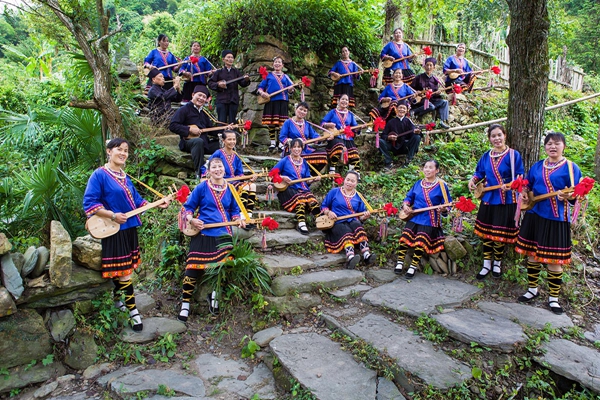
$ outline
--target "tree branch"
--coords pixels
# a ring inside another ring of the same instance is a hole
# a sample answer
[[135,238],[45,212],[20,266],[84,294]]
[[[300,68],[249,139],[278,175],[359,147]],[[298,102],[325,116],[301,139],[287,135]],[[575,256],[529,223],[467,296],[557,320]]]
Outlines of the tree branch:
[[71,107],[85,109],[94,109],[99,110],[99,106],[97,102],[94,100],[90,100],[84,101],[74,98],[70,100],[69,106]]
[[96,46],[100,45],[100,43],[117,34],[118,33],[122,32],[122,25],[119,19],[119,15],[116,15],[117,24],[117,28],[116,29],[97,39],[89,41],[92,42]]

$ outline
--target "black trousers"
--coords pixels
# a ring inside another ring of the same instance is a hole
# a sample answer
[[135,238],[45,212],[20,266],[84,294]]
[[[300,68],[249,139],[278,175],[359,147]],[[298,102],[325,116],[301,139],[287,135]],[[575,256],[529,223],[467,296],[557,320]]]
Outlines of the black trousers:
[[204,158],[205,154],[211,154],[220,148],[220,144],[218,139],[214,138],[208,138],[204,133],[201,137],[187,140],[184,143],[184,147],[183,151],[191,153],[193,163],[196,174],[200,175],[200,170],[204,163]]
[[217,117],[220,122],[229,123],[236,123],[236,117],[238,109],[238,104],[228,103],[227,104],[217,103],[216,106],[217,113]]

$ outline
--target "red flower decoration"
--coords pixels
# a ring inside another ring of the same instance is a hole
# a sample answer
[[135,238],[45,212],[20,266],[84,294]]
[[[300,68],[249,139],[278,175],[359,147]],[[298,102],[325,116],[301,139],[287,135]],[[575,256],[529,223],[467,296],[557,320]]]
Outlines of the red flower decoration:
[[334,182],[338,185],[342,185],[344,181],[341,175],[340,174],[336,174],[335,179],[334,177]]
[[311,83],[312,83],[310,79],[308,77],[304,76],[303,76],[301,80],[303,84],[307,87],[310,87]]
[[190,59],[189,57],[190,62],[195,64],[198,63],[199,59],[199,58],[194,56],[190,56]]
[[459,94],[462,92],[462,86],[458,85],[459,84],[455,84],[454,83],[453,88],[454,93]]
[[187,185],[183,185],[176,193],[176,199],[182,204],[186,202],[188,197],[190,193],[190,189],[189,188]]
[[426,132],[427,131],[432,131],[435,127],[435,122],[432,122],[425,125]]
[[355,135],[354,131],[352,130],[350,126],[346,126],[344,130],[344,135],[348,137],[349,138],[353,138]]
[[501,73],[501,69],[497,66],[492,66],[490,69],[494,74],[499,75]]
[[426,93],[425,94],[425,95],[427,99],[431,99],[432,95],[433,95],[433,91],[431,89],[427,89]]
[[473,203],[471,199],[466,198],[463,196],[461,196],[454,206],[457,209],[463,212],[469,213],[475,210],[477,206]]
[[422,50],[425,54],[429,56],[432,55],[432,49],[428,46],[424,46]]
[[279,168],[275,168],[271,170],[268,175],[271,179],[273,183],[281,183],[282,181],[282,177],[280,176],[280,172]]
[[529,183],[527,179],[523,179],[522,177],[518,177],[510,184],[511,189],[521,193],[524,187],[526,187]]
[[272,218],[270,217],[266,217],[262,222],[262,227],[267,229],[272,230],[277,229],[279,226],[278,222]]
[[379,69],[374,69],[372,75],[373,78],[377,79],[379,74]]
[[259,68],[259,73],[261,76],[261,77],[263,80],[267,78],[268,74],[268,71],[266,67],[262,66],[260,67]]
[[576,185],[573,192],[575,196],[582,197],[586,196],[591,190],[595,184],[595,180],[591,178],[587,177],[585,177]]
[[379,131],[384,129],[386,124],[386,122],[382,117],[378,117],[374,120],[373,125],[373,127],[375,131]]
[[387,203],[383,207],[386,212],[388,216],[395,215],[398,213],[398,209],[395,207],[394,207],[392,203]]
[[251,120],[247,120],[245,121],[243,126],[244,130],[249,131],[251,129],[252,125],[252,121]]

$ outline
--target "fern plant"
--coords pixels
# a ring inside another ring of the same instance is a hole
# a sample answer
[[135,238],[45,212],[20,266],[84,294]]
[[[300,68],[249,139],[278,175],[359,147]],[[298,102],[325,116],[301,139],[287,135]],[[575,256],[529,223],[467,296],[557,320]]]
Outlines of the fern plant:
[[248,241],[241,239],[235,234],[232,239],[233,247],[223,262],[219,263],[215,267],[206,269],[203,282],[209,285],[217,292],[217,295],[220,299],[224,293],[227,298],[236,298],[243,301],[246,298],[251,298],[247,294],[251,292],[267,292],[272,293],[270,285],[271,280],[267,271],[260,263],[259,256]]

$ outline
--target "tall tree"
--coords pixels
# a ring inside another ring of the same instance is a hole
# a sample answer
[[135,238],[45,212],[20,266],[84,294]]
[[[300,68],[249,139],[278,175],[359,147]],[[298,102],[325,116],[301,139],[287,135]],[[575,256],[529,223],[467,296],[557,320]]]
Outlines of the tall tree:
[[[103,115],[103,122],[112,137],[123,136],[122,120],[119,109],[111,95],[111,58],[109,52],[109,38],[121,30],[121,27],[117,17],[117,29],[109,31],[110,11],[105,8],[102,0],[81,1],[73,0],[39,0],[41,4],[51,9],[60,21],[74,37],[93,72],[94,80],[94,91],[93,98],[88,100],[74,99],[69,103],[72,107],[97,110]],[[102,133],[106,137],[106,132]]]
[[510,32],[506,41],[508,45],[511,63],[510,68],[510,84],[507,128],[510,144],[522,154],[526,169],[538,160],[544,124],[544,109],[547,101],[549,67],[548,46],[549,19],[547,5],[547,0],[506,0],[509,6],[511,20],[510,25]]

